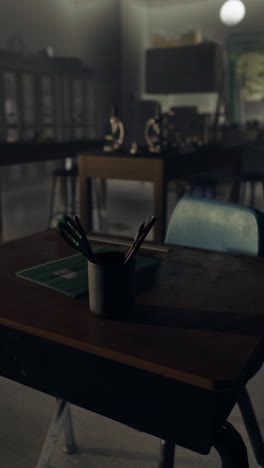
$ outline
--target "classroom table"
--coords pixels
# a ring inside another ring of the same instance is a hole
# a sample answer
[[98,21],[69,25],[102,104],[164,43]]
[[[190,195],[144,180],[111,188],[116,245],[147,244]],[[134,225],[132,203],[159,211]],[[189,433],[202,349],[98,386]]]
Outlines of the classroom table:
[[10,143],[0,142],[0,166],[8,166],[16,164],[35,163],[44,161],[61,160],[68,158],[75,158],[78,151],[85,150],[85,151],[97,149],[103,144],[101,140],[70,140],[72,141],[58,142],[53,141],[35,142],[30,142],[24,141]]
[[144,153],[137,155],[132,155],[125,151],[111,153],[107,153],[100,151],[79,152],[78,162],[79,170],[80,196],[80,208],[82,221],[88,231],[92,231],[92,201],[91,184],[92,178],[129,180],[140,181],[148,181],[153,183],[153,214],[157,217],[157,221],[154,227],[154,240],[161,243],[164,239],[166,230],[167,189],[169,180],[184,179],[184,177],[216,169],[230,168],[230,173],[234,175],[238,170],[239,159],[241,155],[241,147],[226,148],[221,145],[206,145],[206,146],[194,149],[186,150],[172,150],[161,153]]
[[[248,468],[245,445],[237,432],[225,422],[242,392],[248,380],[264,360],[264,298],[263,293],[264,259],[174,246],[160,252],[152,249],[157,247],[153,242],[143,244],[141,254],[159,258],[161,262],[155,283],[136,296],[136,306],[132,317],[114,320],[97,317],[89,311],[88,298],[74,299],[55,291],[16,277],[14,272],[76,253],[60,237],[52,230],[3,244],[0,248],[1,262],[0,358],[1,374],[5,377],[62,399],[165,440],[171,449],[176,444],[206,455],[214,445],[223,459],[223,467]],[[166,443],[164,459],[160,461],[160,468],[173,468],[173,457],[168,462]],[[120,241],[116,249],[128,249]],[[93,245],[101,245],[97,239]]]

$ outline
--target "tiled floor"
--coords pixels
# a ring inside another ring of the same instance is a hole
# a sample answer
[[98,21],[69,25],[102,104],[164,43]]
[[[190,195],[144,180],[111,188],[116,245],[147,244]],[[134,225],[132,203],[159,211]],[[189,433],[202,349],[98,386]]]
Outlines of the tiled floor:
[[[62,449],[62,437],[56,447],[51,466],[55,468],[102,468],[106,467],[121,468],[157,468],[158,464],[159,440],[153,437],[129,428],[80,408],[73,406],[72,411],[75,430],[79,451],[74,455],[66,455]],[[34,468],[55,406],[54,398],[5,379],[0,378],[0,466],[4,468]],[[4,242],[13,239],[46,229],[47,225],[51,180],[46,174],[34,177],[19,177],[15,180],[5,180],[2,198],[4,233]],[[152,188],[150,183],[125,182],[111,181],[109,185],[108,210],[102,214],[104,229],[108,232],[132,236],[141,222],[152,214]],[[207,456],[201,456],[177,447],[175,461],[175,468],[200,467],[213,467],[222,466],[217,454],[214,450]],[[264,368],[249,382],[248,387],[254,403],[260,425],[264,436]],[[257,467],[239,410],[236,406],[231,415],[230,420],[240,432],[247,444],[251,468]],[[168,215],[172,212],[174,202],[174,190],[169,192]],[[218,193],[223,199],[227,194],[223,190]],[[95,210],[95,223],[97,214]]]

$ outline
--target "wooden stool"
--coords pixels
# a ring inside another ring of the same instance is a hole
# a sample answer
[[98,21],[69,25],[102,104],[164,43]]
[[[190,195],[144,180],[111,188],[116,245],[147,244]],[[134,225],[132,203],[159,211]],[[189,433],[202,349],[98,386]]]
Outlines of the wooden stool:
[[219,180],[218,173],[217,175],[216,171],[210,171],[212,172],[198,174],[190,177],[186,180],[187,184],[186,192],[193,194],[195,188],[199,188],[201,192],[201,196],[203,197],[207,197],[208,192],[210,192],[210,197],[214,199],[216,195],[215,190],[217,184]]
[[[55,169],[52,173],[52,179],[51,198],[49,211],[48,222],[48,228],[50,228],[54,217],[60,214],[68,214],[72,216],[76,213],[76,205],[77,201],[76,199],[77,189],[78,167],[74,165],[71,169],[61,168]],[[57,184],[59,182],[61,182],[62,197],[64,205],[64,209],[58,212],[54,212],[55,199]],[[70,181],[70,204],[69,201],[68,184]]]
[[[194,190],[199,187],[201,195],[201,197],[217,199],[219,195],[218,190],[218,185],[231,185],[231,191],[233,190],[233,186],[235,179],[231,172],[229,168],[223,168],[221,169],[213,169],[209,171],[188,177],[186,180],[186,184],[185,193],[194,194]],[[227,193],[226,197],[229,202],[229,193]]]
[[241,204],[245,204],[246,202],[246,189],[247,185],[249,185],[250,193],[250,197],[248,205],[253,208],[255,207],[256,201],[256,184],[260,182],[262,189],[262,210],[264,207],[264,174],[247,174],[249,175],[242,176],[240,179],[240,193],[239,195]]
[[[69,169],[65,168],[61,168],[55,169],[52,173],[52,181],[51,196],[49,212],[48,219],[48,228],[52,228],[52,222],[54,217],[65,214],[72,216],[79,213],[79,204],[77,201],[78,165],[74,165]],[[98,222],[99,230],[103,229],[102,228],[102,224],[101,209],[103,200],[100,190],[102,186],[98,187],[97,181],[94,179],[95,207],[97,208],[98,216]],[[63,209],[56,212],[54,209],[55,204],[56,192],[58,182],[60,182],[61,196],[63,203]],[[70,182],[70,194],[68,188]]]

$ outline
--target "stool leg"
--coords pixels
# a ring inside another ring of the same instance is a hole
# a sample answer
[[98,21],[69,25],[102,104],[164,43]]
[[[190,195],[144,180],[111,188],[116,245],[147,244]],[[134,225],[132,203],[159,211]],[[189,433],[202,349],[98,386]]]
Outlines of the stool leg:
[[245,388],[238,402],[238,403],[249,437],[254,453],[257,462],[260,466],[264,467],[264,443],[251,401],[246,389]]
[[[241,191],[242,187],[241,187],[243,183],[242,182],[239,178],[235,178],[232,183],[231,186],[231,188],[228,200],[230,202],[237,203],[237,204],[241,202]],[[242,202],[243,204],[243,201]]]
[[56,188],[57,178],[58,177],[54,176],[52,182],[51,197],[50,201],[50,205],[48,219],[48,229],[49,227],[50,229],[53,216],[54,207],[55,197]]
[[239,433],[235,429],[228,421],[222,427],[218,434],[216,442],[214,444],[215,449],[217,450],[221,458],[222,464],[222,468],[249,468],[248,458],[247,454],[247,450],[243,440]]
[[3,215],[2,198],[2,194],[1,179],[0,182],[0,244],[3,240]]
[[211,191],[211,195],[212,199],[216,199],[217,191],[216,189],[217,185],[218,184],[214,184],[210,186]]
[[107,208],[107,179],[100,178],[99,181],[100,206],[101,206],[103,210],[106,210]]
[[97,210],[98,218],[98,228],[100,232],[102,229],[102,200],[100,192],[100,189],[101,187],[98,187],[98,183],[101,186],[101,179],[99,179],[99,180],[95,178],[94,181],[94,190],[95,202],[95,206]]
[[63,212],[64,211],[66,213],[68,209],[68,177],[62,176],[60,178],[60,202],[64,208]]
[[160,447],[159,462],[158,468],[173,468],[174,463],[174,459],[175,443],[171,441],[163,440],[162,439]]
[[249,186],[250,184],[250,207],[252,208],[254,207],[255,195],[255,185],[254,181],[250,181]]
[[181,181],[176,181],[176,186],[175,193],[176,197],[175,204],[175,206],[178,202],[186,192],[186,187],[187,187],[186,183],[185,183]]
[[241,186],[241,191],[239,201],[242,205],[246,205],[246,188],[247,184],[246,181],[242,181]]
[[73,217],[76,213],[75,214],[76,200],[76,196],[77,180],[77,176],[73,175],[72,177],[71,175],[71,214]]

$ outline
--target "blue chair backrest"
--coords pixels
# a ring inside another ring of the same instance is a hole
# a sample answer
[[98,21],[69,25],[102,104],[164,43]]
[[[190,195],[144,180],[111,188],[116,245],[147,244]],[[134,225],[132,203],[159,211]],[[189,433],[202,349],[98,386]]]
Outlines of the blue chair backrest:
[[257,210],[235,204],[191,196],[184,196],[179,201],[175,207],[174,211],[170,220],[165,241],[167,243],[191,247],[255,256],[264,256],[264,214]]

